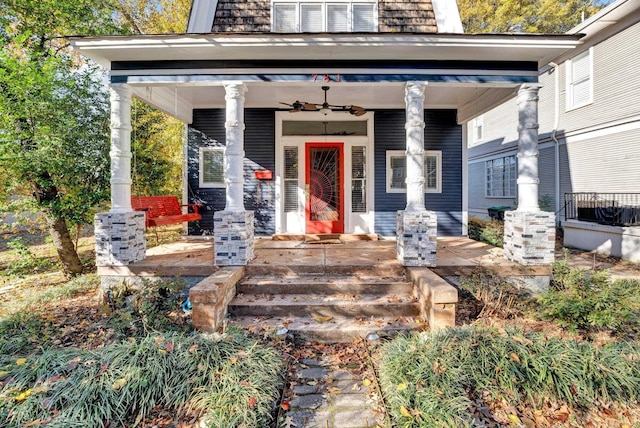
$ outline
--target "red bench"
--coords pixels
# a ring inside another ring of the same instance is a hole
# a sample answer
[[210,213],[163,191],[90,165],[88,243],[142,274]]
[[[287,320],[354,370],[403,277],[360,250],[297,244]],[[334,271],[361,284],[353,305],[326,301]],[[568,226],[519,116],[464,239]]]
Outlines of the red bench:
[[[180,204],[176,196],[135,196],[131,198],[132,208],[137,211],[145,211],[146,215],[145,224],[146,228],[199,220],[203,217],[197,212],[201,204]],[[182,207],[193,207],[193,213],[182,214]]]

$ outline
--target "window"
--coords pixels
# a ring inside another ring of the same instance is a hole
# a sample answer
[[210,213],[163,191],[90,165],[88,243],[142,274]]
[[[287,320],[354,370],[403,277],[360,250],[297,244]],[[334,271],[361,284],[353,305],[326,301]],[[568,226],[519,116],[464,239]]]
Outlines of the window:
[[566,106],[567,110],[590,104],[593,100],[593,78],[592,53],[591,49],[584,52],[567,62],[567,95]]
[[366,196],[366,147],[362,146],[356,146],[352,148],[352,191],[351,195],[352,203],[352,212],[357,213],[367,213]]
[[[387,193],[406,193],[406,155],[404,151],[400,150],[391,150],[387,152]],[[442,167],[441,163],[442,151],[424,151],[425,193],[441,193],[441,173]]]
[[480,117],[475,118],[473,122],[473,141],[476,142],[480,142],[484,137],[483,116],[478,116]]
[[486,197],[516,197],[516,181],[517,177],[516,156],[514,155],[486,161]]
[[282,0],[272,2],[272,31],[290,33],[303,32],[315,33],[326,32],[338,33],[343,32],[377,32],[377,2],[368,0],[335,2],[320,1],[316,2],[307,2]]
[[200,187],[208,188],[225,187],[224,176],[224,147],[200,147],[199,168],[199,177]]
[[298,212],[298,148],[294,146],[284,147],[284,212]]

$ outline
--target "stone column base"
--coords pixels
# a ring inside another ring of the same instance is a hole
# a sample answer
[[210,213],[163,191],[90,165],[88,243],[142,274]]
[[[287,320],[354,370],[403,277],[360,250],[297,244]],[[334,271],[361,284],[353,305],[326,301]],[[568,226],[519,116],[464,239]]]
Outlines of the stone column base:
[[94,221],[96,244],[96,266],[124,266],[145,259],[146,248],[145,233],[145,212],[140,212],[133,211],[129,212],[115,213],[109,212],[96,214]]
[[415,212],[403,211],[397,211],[397,242],[396,247],[398,260],[405,266],[417,266],[436,267],[437,236],[437,216],[435,212],[431,211],[419,211]]
[[219,211],[214,213],[214,253],[216,266],[245,266],[254,256],[254,211]]
[[551,212],[521,212],[516,210],[504,212],[504,255],[506,259],[525,265],[548,265],[553,263],[555,259],[555,214]]

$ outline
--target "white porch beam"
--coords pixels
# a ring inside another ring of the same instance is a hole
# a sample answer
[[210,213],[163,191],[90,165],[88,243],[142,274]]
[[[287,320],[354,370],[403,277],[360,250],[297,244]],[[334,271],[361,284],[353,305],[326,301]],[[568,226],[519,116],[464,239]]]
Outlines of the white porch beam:
[[129,212],[133,211],[131,204],[131,132],[131,113],[132,91],[128,85],[122,84],[112,84],[110,90],[111,113],[110,118],[111,137],[110,142],[111,174],[111,207],[110,212]]
[[538,164],[538,158],[539,154],[538,147],[538,94],[539,90],[542,85],[536,84],[527,84],[521,86],[518,92],[517,100],[518,110],[518,130],[519,134],[518,171],[517,186],[518,184],[518,211],[531,212],[541,211],[538,204],[538,189],[539,185]]
[[424,117],[424,93],[426,86],[426,82],[407,82],[405,88],[406,122],[405,126],[406,132],[406,170],[407,198],[406,211],[410,212],[425,211],[424,182],[424,130],[425,126]]
[[226,119],[225,125],[226,133],[226,147],[224,157],[224,164],[226,188],[226,202],[225,211],[241,212],[245,210],[243,198],[243,186],[244,182],[243,175],[244,143],[244,132],[245,128],[244,117],[244,112],[245,94],[247,87],[241,82],[225,83]]

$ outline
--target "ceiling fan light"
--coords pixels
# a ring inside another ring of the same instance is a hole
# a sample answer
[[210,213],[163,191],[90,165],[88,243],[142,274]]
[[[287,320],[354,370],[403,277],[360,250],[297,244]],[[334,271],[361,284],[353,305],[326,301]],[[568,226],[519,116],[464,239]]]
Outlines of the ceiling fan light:
[[319,109],[319,112],[326,116],[327,115],[332,111],[331,109],[327,107],[322,107],[324,108]]

